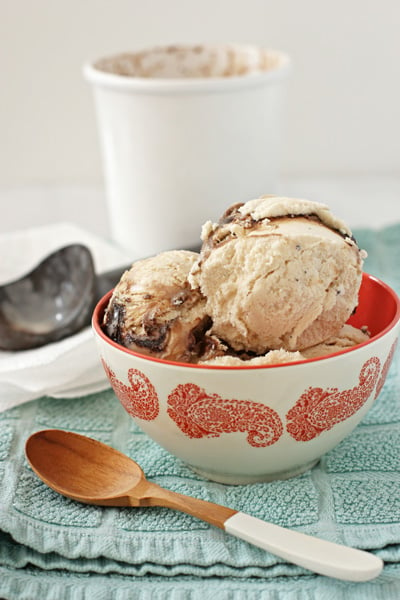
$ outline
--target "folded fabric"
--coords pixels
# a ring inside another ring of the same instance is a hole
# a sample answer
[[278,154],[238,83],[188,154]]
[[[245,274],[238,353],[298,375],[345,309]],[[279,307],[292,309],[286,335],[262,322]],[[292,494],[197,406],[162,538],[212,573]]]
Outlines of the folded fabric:
[[24,443],[30,433],[39,429],[56,427],[77,431],[110,444],[136,459],[142,466],[150,479],[167,488],[232,507],[269,521],[338,542],[374,551],[386,561],[383,573],[374,583],[345,585],[353,592],[375,590],[377,600],[381,589],[400,589],[400,499],[399,491],[400,367],[398,354],[379,400],[354,433],[323,458],[318,466],[304,475],[288,480],[242,486],[226,486],[204,480],[149,439],[126,414],[110,390],[69,401],[45,397],[2,413],[0,423],[0,564],[5,577],[0,580],[0,593],[16,598],[21,581],[30,582],[37,593],[41,576],[54,587],[58,577],[59,598],[82,598],[82,591],[65,597],[61,591],[68,573],[82,586],[81,576],[95,575],[100,582],[102,575],[108,582],[108,591],[126,588],[117,598],[128,598],[124,575],[135,587],[135,598],[146,598],[144,582],[149,585],[157,578],[179,577],[184,589],[192,579],[203,579],[195,597],[214,585],[215,578],[227,577],[241,584],[253,582],[261,594],[260,579],[276,590],[276,598],[284,598],[289,589],[315,589],[317,599],[320,584],[327,589],[343,588],[344,583],[311,574],[187,515],[160,508],[118,509],[83,505],[61,497],[44,485],[31,470],[24,459]]
[[[221,599],[321,600],[341,598],[359,600],[399,600],[400,589],[400,353],[398,349],[380,396],[354,432],[320,461],[311,471],[289,480],[238,486],[228,486],[204,480],[179,460],[170,455],[145,435],[125,412],[110,389],[70,399],[45,396],[0,413],[0,596],[12,600],[39,598],[46,600],[138,600],[198,600],[217,596]],[[228,506],[274,523],[323,538],[374,552],[385,561],[383,572],[377,579],[366,583],[347,583],[313,574],[187,515],[163,508],[105,508],[80,504],[60,496],[45,486],[30,469],[24,457],[24,444],[31,432],[47,428],[63,428],[84,434],[109,444],[137,460],[149,479],[169,489]],[[400,291],[400,274],[397,267],[400,250],[400,225],[377,233],[366,230],[358,233],[358,240],[369,253],[368,269]]]
[[[88,327],[80,332],[58,342],[35,349],[16,352],[0,351],[0,411],[41,396],[45,394],[55,396],[63,395],[69,397],[97,391],[108,387],[104,372],[99,362],[91,329]],[[45,257],[53,251],[71,243],[82,243],[88,246],[92,253],[96,270],[99,273],[127,264],[128,258],[112,244],[73,225],[61,223],[0,236],[0,255],[9,257],[7,261],[2,261],[0,265],[0,283],[5,283],[26,274]]]

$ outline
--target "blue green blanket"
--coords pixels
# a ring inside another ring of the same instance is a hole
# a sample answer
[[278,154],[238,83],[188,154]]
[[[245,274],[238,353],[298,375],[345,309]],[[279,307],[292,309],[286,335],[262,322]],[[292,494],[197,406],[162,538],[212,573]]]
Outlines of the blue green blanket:
[[[117,600],[206,599],[217,595],[221,599],[314,600],[340,598],[367,600],[398,600],[400,592],[400,356],[397,352],[385,385],[376,403],[353,433],[319,462],[311,471],[293,479],[242,486],[227,486],[204,480],[147,438],[124,412],[111,390],[77,399],[57,399],[44,397],[0,414],[0,597],[12,600]],[[191,517],[171,510],[159,508],[103,508],[79,504],[58,495],[46,487],[31,471],[24,457],[24,444],[30,433],[45,428],[66,428],[101,440],[132,456],[140,463],[148,478],[169,489],[219,503],[281,525],[338,542],[373,551],[385,561],[383,573],[374,581],[360,584],[344,582],[312,574]],[[400,292],[400,225],[378,231],[366,230],[356,232],[357,241],[369,252],[365,270],[382,278]]]

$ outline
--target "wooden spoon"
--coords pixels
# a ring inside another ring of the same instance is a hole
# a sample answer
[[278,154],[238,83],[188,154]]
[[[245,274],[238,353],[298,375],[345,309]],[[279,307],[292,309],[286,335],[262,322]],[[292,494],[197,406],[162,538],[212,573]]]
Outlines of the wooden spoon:
[[351,581],[366,581],[376,577],[382,570],[383,562],[373,554],[333,543],[269,523],[235,510],[202,500],[172,492],[146,480],[143,472],[139,465],[127,456],[98,441],[75,433],[55,429],[40,431],[30,436],[26,443],[26,456],[34,472],[50,487],[58,493],[83,503],[110,506],[129,506],[133,507],[162,506],[182,511],[207,522],[268,551],[288,561],[320,574]]

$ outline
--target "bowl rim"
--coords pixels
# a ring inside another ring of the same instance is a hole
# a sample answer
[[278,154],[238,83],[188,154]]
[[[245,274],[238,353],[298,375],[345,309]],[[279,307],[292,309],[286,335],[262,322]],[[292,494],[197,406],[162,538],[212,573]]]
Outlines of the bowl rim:
[[100,325],[100,319],[103,315],[104,310],[113,292],[113,289],[106,293],[97,303],[94,309],[92,317],[92,329],[102,340],[115,349],[145,361],[154,362],[169,366],[187,369],[191,368],[205,370],[223,370],[244,371],[262,369],[270,369],[288,367],[307,364],[325,360],[340,356],[367,346],[386,335],[396,324],[400,319],[400,299],[395,290],[376,276],[363,272],[362,281],[369,280],[374,282],[384,289],[393,299],[396,305],[396,310],[394,315],[389,324],[381,331],[367,340],[359,344],[349,347],[328,355],[317,357],[282,363],[259,365],[208,365],[192,363],[186,363],[168,360],[139,353],[123,346],[115,342],[105,334]]

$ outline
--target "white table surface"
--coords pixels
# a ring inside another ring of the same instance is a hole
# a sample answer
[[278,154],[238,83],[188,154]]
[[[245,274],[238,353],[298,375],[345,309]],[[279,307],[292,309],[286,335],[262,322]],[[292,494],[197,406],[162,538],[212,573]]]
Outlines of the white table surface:
[[[90,232],[106,238],[110,237],[105,194],[102,186],[69,186],[58,184],[51,186],[24,186],[0,188],[0,234],[53,223],[68,222],[83,228]],[[334,213],[349,224],[351,228],[368,227],[378,228],[400,221],[400,176],[359,175],[361,176],[321,177],[286,177],[281,179],[279,190],[280,195],[302,197],[328,204]]]

